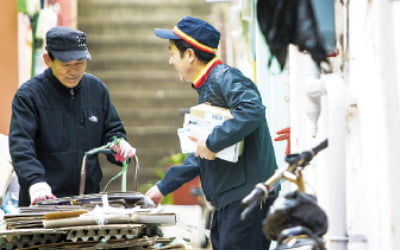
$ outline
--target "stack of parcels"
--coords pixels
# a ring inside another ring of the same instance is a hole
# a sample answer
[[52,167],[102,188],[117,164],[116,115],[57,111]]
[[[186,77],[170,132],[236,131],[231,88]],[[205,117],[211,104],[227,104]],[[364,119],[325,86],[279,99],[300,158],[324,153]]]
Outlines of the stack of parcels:
[[[233,117],[229,109],[213,106],[209,104],[203,103],[190,108],[190,114],[185,114],[183,128],[178,128],[178,134],[180,141],[182,153],[192,153],[196,151],[197,143],[189,138],[190,135],[200,139],[206,139],[215,127],[221,125],[225,121]],[[216,157],[231,162],[237,162],[240,155],[243,153],[244,142],[243,140],[217,152]]]

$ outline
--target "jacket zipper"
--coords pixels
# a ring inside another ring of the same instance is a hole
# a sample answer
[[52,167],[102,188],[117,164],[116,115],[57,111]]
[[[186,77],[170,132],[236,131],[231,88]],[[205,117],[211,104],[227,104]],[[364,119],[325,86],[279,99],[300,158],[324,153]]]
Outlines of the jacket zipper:
[[74,90],[72,87],[70,90],[70,94],[72,98],[73,100],[75,96]]

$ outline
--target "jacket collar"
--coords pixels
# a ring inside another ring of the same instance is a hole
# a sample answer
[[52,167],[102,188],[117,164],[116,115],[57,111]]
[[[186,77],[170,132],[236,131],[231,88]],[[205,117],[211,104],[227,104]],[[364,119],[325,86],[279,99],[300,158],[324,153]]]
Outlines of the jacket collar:
[[222,60],[217,56],[215,56],[212,60],[207,63],[204,67],[196,76],[192,81],[192,84],[194,88],[199,88],[204,82],[214,67],[219,64],[222,64]]

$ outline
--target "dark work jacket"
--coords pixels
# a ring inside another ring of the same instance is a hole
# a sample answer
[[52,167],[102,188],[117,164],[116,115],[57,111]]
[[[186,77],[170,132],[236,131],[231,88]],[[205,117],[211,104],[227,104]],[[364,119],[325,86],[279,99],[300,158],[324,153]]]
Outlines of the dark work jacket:
[[[45,72],[29,80],[18,89],[14,97],[12,105],[12,116],[9,137],[9,146],[13,165],[18,177],[20,188],[19,205],[25,206],[30,204],[29,187],[33,184],[40,182],[47,182],[50,186],[54,195],[60,197],[75,195],[79,194],[80,175],[81,165],[84,153],[89,150],[103,145],[112,140],[114,136],[126,138],[126,134],[119,116],[112,103],[107,89],[104,83],[95,76],[85,73],[80,83],[72,89],[66,87],[59,82],[52,73],[51,69],[47,69]],[[87,168],[85,193],[92,193],[99,192],[99,184],[102,177],[102,172],[97,157],[91,157],[86,164]]]
[[175,190],[185,182],[190,180],[199,175],[202,187],[207,199],[218,209],[249,194],[258,182],[263,182],[273,174],[277,167],[274,151],[265,115],[265,109],[258,90],[255,84],[238,70],[225,64],[219,64],[213,68],[203,84],[197,89],[199,96],[199,103],[207,102],[213,105],[231,109],[234,118],[224,122],[221,126],[217,126],[207,138],[206,145],[211,151],[216,152],[244,139],[244,152],[239,158],[238,162],[234,163],[218,159],[209,161],[190,154],[182,165],[169,168],[164,179],[157,184],[161,192],[165,195]]

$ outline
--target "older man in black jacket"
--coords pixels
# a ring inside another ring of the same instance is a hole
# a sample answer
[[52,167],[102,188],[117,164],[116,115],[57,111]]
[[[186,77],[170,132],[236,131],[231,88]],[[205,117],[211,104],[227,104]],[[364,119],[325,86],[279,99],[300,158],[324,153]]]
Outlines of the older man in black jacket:
[[[126,134],[119,116],[111,101],[108,91],[104,83],[95,76],[85,73],[87,61],[91,59],[86,44],[86,34],[81,31],[66,27],[58,27],[51,28],[46,34],[46,46],[47,52],[43,56],[45,63],[49,68],[42,73],[29,80],[20,87],[15,95],[12,105],[12,116],[9,135],[10,153],[12,157],[12,162],[18,178],[20,186],[19,205],[26,206],[42,200],[79,194],[80,176],[80,170],[84,152],[112,141],[114,137],[121,138],[115,158],[108,159],[116,163],[134,155],[136,150],[126,141]],[[99,192],[102,173],[97,157],[88,159],[87,166],[85,193],[92,193]]]

